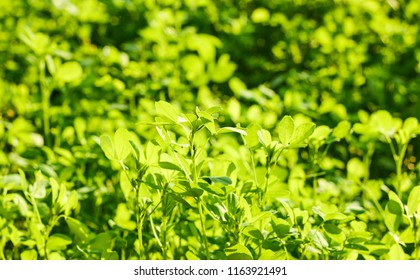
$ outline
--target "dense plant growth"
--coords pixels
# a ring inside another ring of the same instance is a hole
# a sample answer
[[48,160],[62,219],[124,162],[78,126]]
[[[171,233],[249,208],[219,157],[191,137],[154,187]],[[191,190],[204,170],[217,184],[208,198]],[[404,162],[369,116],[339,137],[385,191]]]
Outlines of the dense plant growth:
[[420,43],[418,38],[420,6],[418,1],[367,0],[318,1],[260,0],[217,1],[203,0],[19,0],[0,2],[0,259],[420,259],[420,223],[419,134]]

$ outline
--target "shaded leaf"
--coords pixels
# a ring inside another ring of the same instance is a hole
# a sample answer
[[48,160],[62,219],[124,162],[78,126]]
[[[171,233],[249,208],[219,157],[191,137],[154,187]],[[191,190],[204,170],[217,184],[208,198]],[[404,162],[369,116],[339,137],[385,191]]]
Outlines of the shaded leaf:
[[229,177],[225,176],[206,176],[202,178],[204,179],[208,179],[213,183],[220,183],[224,185],[230,185],[232,184],[232,180]]
[[225,253],[227,257],[227,259],[232,260],[253,260],[252,254],[251,253],[247,247],[241,244],[236,244],[236,245],[229,247],[225,249]]
[[66,222],[69,227],[71,232],[83,243],[87,241],[89,236],[90,232],[89,228],[84,224],[81,222],[73,218],[69,217],[67,217],[66,220]]

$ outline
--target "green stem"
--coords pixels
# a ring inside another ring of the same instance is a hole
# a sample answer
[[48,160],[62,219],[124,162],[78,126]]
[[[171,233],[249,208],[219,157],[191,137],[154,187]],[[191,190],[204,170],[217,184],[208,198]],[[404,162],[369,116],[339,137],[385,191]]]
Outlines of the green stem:
[[208,242],[206,232],[205,222],[205,218],[202,207],[202,202],[200,198],[199,197],[198,204],[199,212],[201,228],[202,228],[202,235],[205,248],[206,258],[208,260],[210,260],[210,255]]
[[251,161],[251,167],[250,167],[252,172],[253,178],[255,185],[256,188],[259,189],[259,186],[257,178],[256,170],[256,166],[253,154],[251,149],[247,146],[245,138],[241,133],[241,137],[243,141],[243,142],[248,149]]
[[366,187],[364,183],[362,183],[362,187],[363,189],[368,195],[371,199],[374,204],[381,215],[381,216],[384,221],[386,216],[385,212],[381,206],[378,201],[372,193],[370,189]]
[[143,255],[144,247],[143,249],[142,231],[143,223],[143,219],[140,212],[141,211],[139,206],[138,205],[137,219],[137,234],[138,246],[139,260],[141,260]]
[[418,230],[417,219],[415,215],[412,218],[412,228],[414,236],[414,245],[415,257],[416,260],[419,260],[419,256],[420,252],[419,247],[420,242],[418,234]]
[[5,235],[1,237],[0,246],[0,260],[6,260],[4,253],[4,248],[6,244],[7,240],[6,241],[6,237]]
[[264,206],[266,202],[266,194],[268,189],[270,173],[271,173],[271,163],[270,163],[268,158],[267,157],[267,162],[265,178],[265,182],[263,191],[261,195],[260,203],[260,207],[262,211],[264,210]]
[[408,144],[404,144],[400,149],[397,162],[396,163],[397,176],[398,186],[398,194],[400,191],[401,183],[403,178],[402,177],[402,167],[405,156],[408,146]]
[[50,106],[50,102],[51,92],[47,84],[46,78],[45,75],[45,61],[43,58],[39,63],[39,79],[40,87],[42,98],[43,123],[44,131],[44,135],[46,143],[47,146],[51,146],[50,129],[50,114],[49,110]]
[[160,248],[161,248],[162,252],[164,251],[162,242],[161,241],[156,231],[154,223],[151,215],[149,215],[149,219],[151,226],[153,234],[155,237],[157,241]]
[[42,226],[42,230],[39,231],[42,233],[43,233],[43,238],[41,246],[39,247],[38,248],[40,254],[43,259],[48,259],[47,252],[46,243],[48,238],[46,234],[47,231],[44,224],[43,224],[40,213],[39,212],[35,198],[31,195],[29,195],[31,203],[33,207],[35,213],[36,221],[37,219],[37,224]]
[[162,195],[162,200],[161,198],[162,204],[162,216],[161,233],[161,237],[162,241],[161,244],[163,257],[166,261],[167,257],[167,223],[168,219],[167,212],[167,184],[165,184]]
[[375,144],[374,142],[370,142],[367,144],[368,148],[367,155],[366,153],[363,160],[365,169],[364,172],[363,183],[365,183],[369,180],[370,176],[370,169],[371,161],[373,154],[375,150]]
[[131,182],[130,177],[124,164],[123,161],[119,162],[121,166],[123,171],[130,182],[130,183],[135,190],[136,192],[135,210],[136,215],[137,233],[139,252],[138,250],[139,258],[140,259],[142,259],[144,248],[143,246],[142,231],[144,219],[144,214],[142,213],[142,209],[140,203],[140,191],[142,180],[142,178],[138,178],[137,184],[133,186],[132,180]]
[[[210,258],[209,246],[208,243],[205,223],[206,225],[205,214],[204,216],[202,201],[200,197],[197,198],[198,204],[201,229],[202,229],[202,234],[203,242],[205,247],[206,259],[209,260]],[[194,133],[194,128],[191,132],[189,141],[190,143],[190,149],[192,174],[192,178],[194,186],[198,187],[198,176],[196,162],[196,150],[194,146],[194,138],[195,134]]]
[[[143,224],[145,216],[142,212],[143,209],[141,208],[140,201],[140,194],[141,180],[136,187],[136,201],[135,206],[136,204],[136,211],[137,231],[138,238],[139,254],[139,259],[142,259],[143,254],[145,254],[145,250],[144,250],[142,234]],[[126,169],[125,172],[127,173]]]

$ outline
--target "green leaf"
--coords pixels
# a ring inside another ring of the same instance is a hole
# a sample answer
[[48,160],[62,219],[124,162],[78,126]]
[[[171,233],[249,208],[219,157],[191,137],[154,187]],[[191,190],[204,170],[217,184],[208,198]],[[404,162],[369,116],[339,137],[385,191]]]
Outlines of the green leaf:
[[229,177],[225,176],[204,176],[203,179],[208,179],[213,183],[220,183],[224,185],[230,185],[232,184],[232,180]]
[[72,210],[77,208],[79,202],[77,190],[73,190],[68,197],[64,207],[65,215],[70,215],[71,211]]
[[258,133],[258,132],[261,128],[260,126],[254,123],[251,123],[246,129],[245,143],[248,148],[252,149],[258,147],[260,144]]
[[243,234],[246,236],[262,241],[264,240],[264,237],[260,230],[252,226],[248,226],[243,230]]
[[274,217],[273,217],[271,221],[271,225],[274,231],[277,235],[277,236],[281,238],[288,234],[290,231],[290,225],[287,221],[280,218]]
[[141,160],[141,156],[142,156],[140,149],[140,148],[137,143],[131,140],[129,140],[130,145],[133,150],[134,154],[134,156],[138,162]]
[[247,133],[244,129],[233,127],[223,127],[217,130],[217,134],[224,133],[228,133],[233,132],[238,133],[245,136],[247,135]]
[[31,249],[23,251],[20,255],[21,260],[37,260],[38,258],[38,254],[36,250],[34,249]]
[[55,204],[58,198],[60,190],[60,187],[56,179],[52,178],[51,177],[49,181],[51,188],[52,200],[52,204]]
[[372,114],[369,124],[371,127],[375,129],[380,133],[387,136],[392,137],[393,137],[397,130],[401,127],[401,123],[402,123],[401,119],[395,118],[393,118],[391,114],[388,111],[384,110],[379,110]]
[[348,216],[342,213],[338,212],[334,213],[330,213],[325,216],[324,221],[336,221],[342,223],[346,223],[355,219],[354,218],[353,216]]
[[325,125],[317,126],[313,133],[310,137],[311,141],[321,142],[327,138],[331,132],[331,128]]
[[265,8],[258,8],[254,10],[251,15],[251,20],[255,23],[261,23],[268,22],[270,18],[270,11]]
[[389,259],[392,260],[404,260],[408,259],[408,257],[405,253],[403,248],[402,248],[400,244],[393,244],[390,249],[388,253]]
[[420,186],[415,186],[411,191],[408,198],[407,205],[407,212],[408,216],[410,216],[417,212],[420,207]]
[[171,198],[179,203],[180,203],[189,209],[192,208],[191,204],[186,201],[186,200],[179,196],[175,194],[169,194],[169,195]]
[[158,164],[161,168],[171,170],[180,171],[178,172],[183,172],[182,168],[175,164],[171,162],[164,161],[160,161]]
[[279,138],[280,142],[284,145],[289,145],[293,136],[295,128],[294,122],[292,118],[288,115],[283,117],[279,124],[278,130]]
[[268,147],[272,141],[270,132],[269,131],[264,129],[259,129],[261,130],[258,130],[257,134],[259,142],[265,147]]
[[79,63],[75,61],[71,61],[73,62],[68,62],[64,63],[58,67],[58,69],[56,72],[55,77],[58,82],[65,83],[74,82],[78,81],[82,78],[83,72],[83,70]]
[[385,211],[385,223],[389,230],[394,233],[397,233],[400,225],[402,221],[403,207],[402,203],[399,198],[394,192],[390,191],[389,190],[388,197],[389,195],[389,200],[386,206]]
[[120,227],[127,230],[131,231],[135,229],[136,228],[136,224],[135,222],[131,220],[131,213],[126,204],[124,203],[119,203],[117,207],[116,214],[114,218],[115,223]]
[[47,243],[47,248],[50,252],[51,251],[65,250],[69,244],[70,245],[72,243],[72,239],[68,236],[63,234],[54,234],[50,236],[49,237]]
[[235,123],[240,121],[241,111],[241,104],[237,99],[233,97],[227,103],[227,110],[233,122],[235,122]]
[[196,109],[196,113],[199,118],[204,122],[202,123],[206,123],[210,122],[213,123],[214,121],[214,119],[212,115],[205,111],[203,111],[199,110],[198,106]]
[[403,212],[403,205],[399,198],[394,192],[390,191],[389,194],[389,201],[387,205],[387,208],[389,212],[394,214],[397,215],[401,215]]
[[127,176],[125,172],[120,172],[120,187],[123,193],[126,200],[128,201],[132,192],[134,189],[130,180]]
[[315,128],[315,124],[313,123],[303,123],[299,125],[298,125],[294,132],[293,136],[290,141],[290,144],[298,144],[302,143],[305,139],[309,138],[310,135],[314,132]]
[[309,231],[308,235],[310,239],[315,246],[316,248],[321,249],[328,248],[329,246],[328,242],[324,236],[320,231],[313,229]]
[[364,175],[365,177],[365,172],[364,163],[358,158],[351,158],[347,163],[347,175],[349,179],[356,181],[360,180]]
[[212,194],[219,196],[223,196],[225,195],[225,191],[221,188],[217,186],[213,185],[209,185],[208,183],[203,182],[199,182],[199,184],[200,188]]
[[113,143],[111,138],[107,135],[102,135],[100,138],[100,145],[105,154],[108,159],[113,160],[115,159],[115,152]]
[[115,133],[114,138],[115,149],[116,159],[119,160],[123,160],[130,154],[131,150],[131,146],[129,142],[130,136],[131,138],[130,134],[127,129],[123,128],[119,128]]
[[222,83],[228,80],[233,74],[236,69],[236,64],[230,61],[230,57],[229,54],[223,53],[219,58],[216,64],[211,65],[211,67],[209,67],[209,71],[211,80],[217,83]]
[[156,111],[159,116],[165,117],[175,123],[179,122],[178,121],[178,112],[173,105],[167,102],[163,101],[156,101],[155,104]]
[[46,191],[47,181],[46,181],[39,179],[34,184],[29,186],[31,196],[38,199],[43,199],[46,195]]
[[324,229],[325,227],[326,232],[332,235],[338,235],[342,233],[342,231],[335,223],[331,222],[328,222],[324,224]]
[[120,260],[118,253],[114,251],[103,251],[101,255],[101,260]]
[[69,227],[71,232],[83,243],[87,241],[89,236],[90,232],[89,228],[84,224],[78,220],[75,219],[70,217],[66,217],[66,222]]
[[402,144],[406,144],[413,138],[417,136],[420,132],[420,127],[417,118],[412,117],[405,119],[402,129],[399,130],[400,141]]
[[205,124],[205,126],[212,135],[216,135],[217,134],[216,129],[216,127],[214,121],[213,122],[209,122]]
[[201,197],[199,196],[203,195],[204,191],[200,188],[192,188],[191,187],[190,192],[193,197]]
[[341,121],[333,130],[332,135],[339,140],[347,136],[348,135],[351,128],[351,123],[347,121],[343,120],[345,121]]
[[211,107],[206,109],[205,111],[209,114],[213,116],[215,118],[217,118],[219,115],[220,111],[222,111],[222,107],[218,106],[213,106]]
[[225,249],[225,253],[227,257],[227,259],[232,260],[253,260],[252,254],[251,253],[247,247],[241,244],[236,244],[236,245],[229,247]]
[[103,232],[96,235],[93,239],[89,241],[88,249],[93,252],[98,253],[105,251],[112,248],[113,246],[112,242],[115,237],[115,233],[111,231],[106,231],[108,232]]
[[74,126],[76,133],[77,136],[81,144],[85,144],[86,143],[85,134],[87,127],[86,120],[80,117],[77,117],[74,121]]

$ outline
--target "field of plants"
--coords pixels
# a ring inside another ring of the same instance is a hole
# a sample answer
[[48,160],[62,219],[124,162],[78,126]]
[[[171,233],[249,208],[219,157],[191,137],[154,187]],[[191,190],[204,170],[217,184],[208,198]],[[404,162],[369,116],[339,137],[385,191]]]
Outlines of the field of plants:
[[283,260],[420,260],[420,141],[417,137],[420,133],[420,0],[13,0],[0,3],[0,260],[37,259],[103,259],[194,260],[198,259]]

